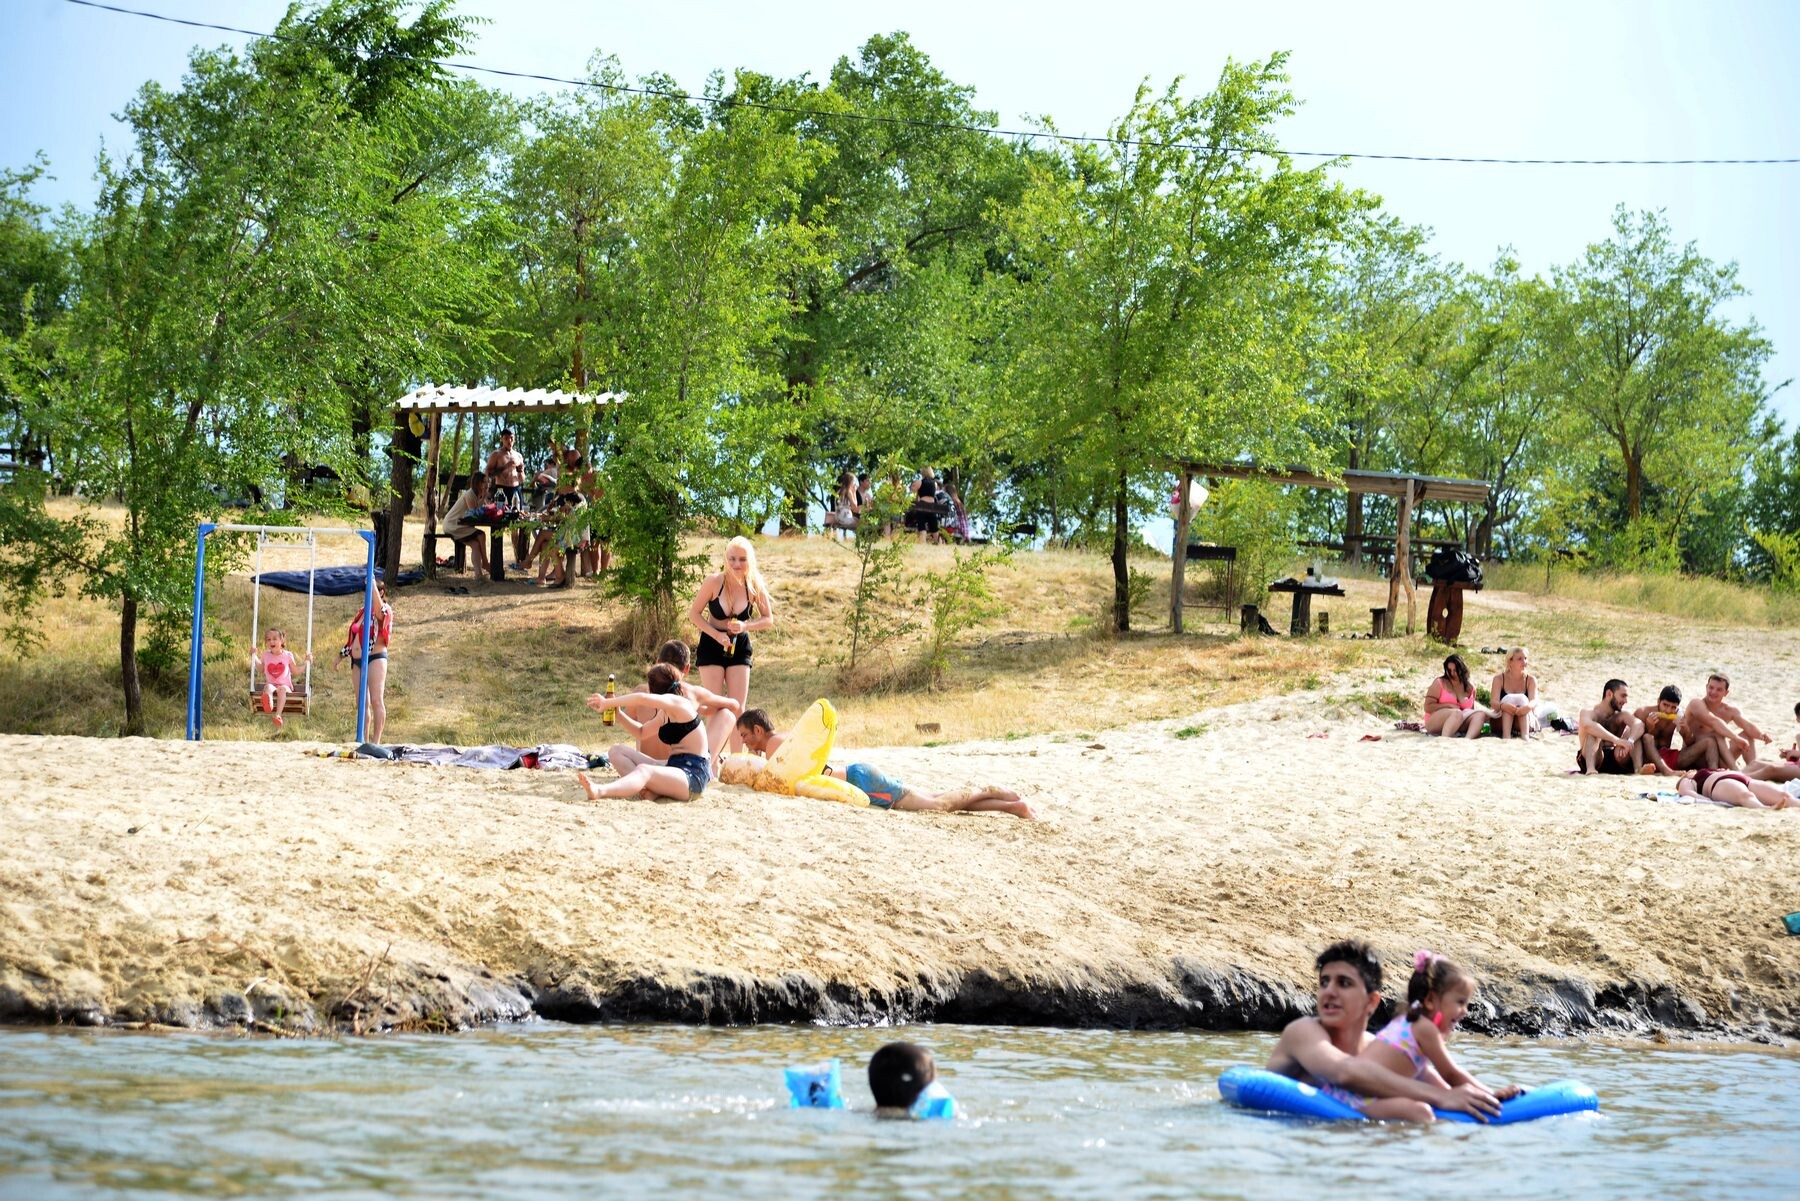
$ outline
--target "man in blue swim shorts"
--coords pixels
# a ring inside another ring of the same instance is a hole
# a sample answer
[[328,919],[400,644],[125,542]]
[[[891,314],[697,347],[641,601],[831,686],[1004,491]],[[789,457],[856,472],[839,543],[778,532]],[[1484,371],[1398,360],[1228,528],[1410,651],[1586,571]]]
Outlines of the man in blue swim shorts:
[[[865,793],[874,807],[906,811],[955,812],[1003,812],[1027,820],[1035,820],[1037,816],[1031,805],[1014,790],[997,786],[955,790],[935,795],[921,792],[865,763],[855,763],[845,766],[829,765],[824,773],[844,779]],[[749,709],[738,718],[737,729],[750,753],[771,756],[786,738],[786,733],[776,731],[766,713],[760,709]]]

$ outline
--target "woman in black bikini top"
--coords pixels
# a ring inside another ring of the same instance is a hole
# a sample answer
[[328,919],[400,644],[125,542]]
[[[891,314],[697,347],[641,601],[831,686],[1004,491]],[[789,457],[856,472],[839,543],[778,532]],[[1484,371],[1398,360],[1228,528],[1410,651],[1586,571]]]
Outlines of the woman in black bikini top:
[[707,736],[696,701],[683,693],[682,674],[670,664],[656,663],[646,672],[646,691],[607,697],[597,693],[587,699],[588,706],[602,712],[612,709],[634,710],[639,721],[661,716],[655,734],[665,753],[660,757],[651,752],[641,731],[638,746],[623,745],[612,748],[607,756],[619,779],[599,786],[582,774],[578,777],[590,799],[633,796],[645,791],[670,799],[685,800],[699,798],[712,776]]
[[[754,548],[747,538],[733,538],[727,546],[724,569],[704,581],[690,608],[689,619],[700,635],[696,658],[702,687],[747,706],[753,649],[748,632],[771,628],[774,623],[773,605],[763,578],[757,567]],[[728,608],[728,595],[742,596],[741,608],[735,611]],[[742,741],[732,728],[730,750],[742,750]]]

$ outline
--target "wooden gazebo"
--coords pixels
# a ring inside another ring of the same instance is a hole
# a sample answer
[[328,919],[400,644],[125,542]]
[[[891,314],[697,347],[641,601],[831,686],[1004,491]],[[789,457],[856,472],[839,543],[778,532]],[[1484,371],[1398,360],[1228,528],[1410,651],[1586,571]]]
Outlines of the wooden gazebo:
[[1171,623],[1174,633],[1183,630],[1183,593],[1188,533],[1191,520],[1190,489],[1195,477],[1222,479],[1254,479],[1275,483],[1392,496],[1398,499],[1396,546],[1389,580],[1388,611],[1391,618],[1397,604],[1399,591],[1403,585],[1408,599],[1407,633],[1412,633],[1417,602],[1410,561],[1411,529],[1416,505],[1423,500],[1484,503],[1491,485],[1486,481],[1346,469],[1335,477],[1302,468],[1280,469],[1245,463],[1217,464],[1182,462],[1175,465],[1181,474],[1172,568]]
[[[392,487],[383,565],[390,578],[397,572],[404,519],[413,504],[412,463],[422,448],[426,459],[425,517],[428,547],[438,519],[438,488],[444,417],[449,414],[472,414],[475,423],[469,442],[471,455],[479,455],[481,415],[565,411],[582,406],[602,406],[621,403],[628,398],[623,392],[575,393],[542,389],[510,389],[473,386],[427,385],[407,393],[393,404]],[[423,555],[427,577],[435,575],[435,556],[428,551]]]

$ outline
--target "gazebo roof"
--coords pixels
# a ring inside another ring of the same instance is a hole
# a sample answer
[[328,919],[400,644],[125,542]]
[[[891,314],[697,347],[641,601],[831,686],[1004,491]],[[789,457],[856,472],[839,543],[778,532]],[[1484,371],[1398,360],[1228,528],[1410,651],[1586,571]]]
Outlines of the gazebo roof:
[[1195,475],[1219,478],[1259,479],[1277,483],[1396,496],[1402,495],[1409,480],[1413,483],[1413,500],[1458,501],[1479,503],[1486,500],[1491,486],[1488,481],[1347,469],[1336,479],[1302,468],[1269,468],[1249,463],[1209,464],[1182,462],[1179,467]]
[[427,384],[398,399],[394,404],[395,412],[429,414],[464,412],[528,412],[561,410],[583,405],[621,404],[627,397],[626,393],[609,391],[595,394],[575,393],[542,389],[514,389]]

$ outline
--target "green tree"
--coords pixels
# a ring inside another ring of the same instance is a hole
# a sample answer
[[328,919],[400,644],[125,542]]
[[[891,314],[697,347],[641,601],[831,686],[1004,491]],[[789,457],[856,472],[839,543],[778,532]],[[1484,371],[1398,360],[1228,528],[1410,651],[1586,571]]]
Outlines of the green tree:
[[1130,626],[1129,550],[1133,518],[1159,508],[1169,459],[1258,453],[1262,458],[1318,461],[1324,456],[1308,435],[1298,334],[1316,313],[1318,284],[1331,246],[1358,201],[1319,170],[1298,171],[1276,146],[1271,127],[1293,108],[1280,55],[1265,63],[1229,64],[1211,94],[1184,98],[1178,81],[1159,96],[1144,87],[1106,146],[1069,145],[1062,171],[1040,169],[1008,224],[1022,279],[1013,292],[1013,436],[1027,460],[1055,448],[1061,465],[1056,484],[1066,499],[1096,503],[1110,532],[1116,629]]
[[792,211],[793,191],[808,169],[807,153],[769,113],[671,102],[658,112],[660,134],[670,152],[652,203],[634,232],[633,256],[622,285],[631,301],[618,373],[632,400],[616,409],[616,439],[607,474],[606,512],[620,558],[606,586],[633,606],[636,641],[649,646],[674,629],[678,598],[685,595],[696,572],[680,541],[701,514],[729,519],[741,513],[744,499],[772,492],[784,461],[770,452],[794,429],[775,360],[764,351],[778,338],[791,301],[779,281],[796,270],[811,252],[810,231],[779,214]]
[[1765,395],[1761,371],[1772,350],[1754,324],[1734,325],[1722,310],[1742,292],[1735,264],[1717,264],[1703,257],[1694,245],[1675,246],[1665,219],[1658,213],[1629,214],[1622,206],[1614,213],[1612,238],[1589,246],[1581,261],[1555,273],[1560,302],[1551,334],[1561,393],[1606,444],[1619,484],[1619,507],[1625,527],[1638,528],[1650,520],[1671,543],[1680,522],[1718,481],[1732,478],[1741,467]]
[[[148,84],[125,111],[135,139],[127,159],[100,161],[101,194],[94,215],[69,231],[76,250],[76,294],[55,370],[29,377],[49,435],[72,447],[59,466],[80,497],[121,499],[116,517],[89,505],[58,518],[45,511],[41,490],[21,489],[0,514],[0,585],[17,620],[45,589],[68,586],[120,606],[119,648],[125,731],[143,731],[138,645],[140,617],[157,627],[186,620],[195,522],[218,512],[217,485],[228,492],[269,477],[288,453],[349,466],[351,432],[367,398],[356,381],[436,372],[480,335],[446,319],[468,282],[449,238],[451,208],[419,206],[399,217],[396,140],[416,134],[410,122],[360,118],[348,104],[357,89],[336,63],[366,61],[358,52],[324,53],[310,28],[305,39],[259,42],[247,61],[226,53],[197,51],[179,91]],[[374,1],[325,6],[322,15],[399,7]],[[397,87],[423,87],[416,63],[399,64]],[[308,14],[295,11],[284,27],[305,26]]]

